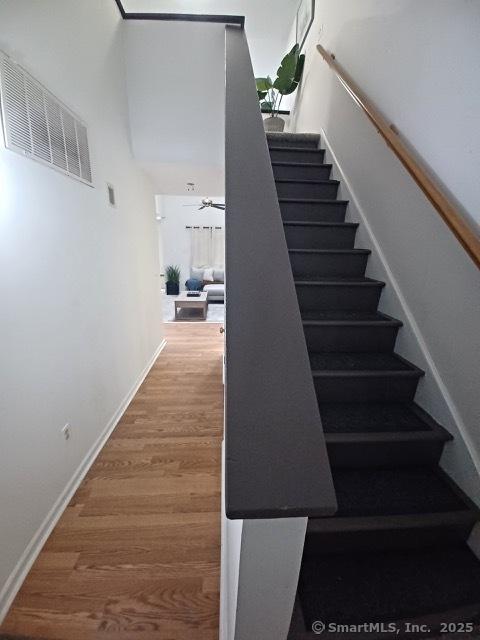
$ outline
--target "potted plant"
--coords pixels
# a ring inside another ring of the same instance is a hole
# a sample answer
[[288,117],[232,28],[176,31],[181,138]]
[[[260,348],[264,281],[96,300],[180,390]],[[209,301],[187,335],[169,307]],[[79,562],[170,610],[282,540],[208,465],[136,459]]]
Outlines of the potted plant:
[[299,45],[295,44],[291,51],[285,55],[277,72],[277,78],[273,82],[269,75],[265,78],[256,78],[256,86],[262,112],[271,114],[264,121],[265,131],[284,131],[285,120],[279,116],[280,107],[283,97],[293,93],[296,89],[301,79],[303,71],[305,59],[305,54],[300,54]]
[[166,278],[166,291],[167,295],[179,295],[180,270],[181,269],[177,266],[168,265],[165,270]]

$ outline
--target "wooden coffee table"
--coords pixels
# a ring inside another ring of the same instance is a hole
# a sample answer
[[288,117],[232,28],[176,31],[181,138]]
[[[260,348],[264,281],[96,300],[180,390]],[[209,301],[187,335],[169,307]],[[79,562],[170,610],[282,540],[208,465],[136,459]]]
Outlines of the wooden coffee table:
[[175,321],[193,321],[191,320],[205,321],[207,316],[207,310],[208,306],[207,299],[207,292],[200,292],[200,296],[192,297],[187,296],[187,292],[182,292],[175,300]]

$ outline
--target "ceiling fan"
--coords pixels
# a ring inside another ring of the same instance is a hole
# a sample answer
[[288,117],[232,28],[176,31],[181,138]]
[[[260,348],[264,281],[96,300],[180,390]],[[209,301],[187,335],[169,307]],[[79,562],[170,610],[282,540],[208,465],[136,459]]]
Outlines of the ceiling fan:
[[223,211],[225,210],[225,204],[223,203],[216,203],[210,198],[205,197],[207,198],[202,198],[201,202],[198,206],[197,204],[193,205],[184,205],[182,206],[189,207],[198,207],[198,211],[207,208],[214,208]]

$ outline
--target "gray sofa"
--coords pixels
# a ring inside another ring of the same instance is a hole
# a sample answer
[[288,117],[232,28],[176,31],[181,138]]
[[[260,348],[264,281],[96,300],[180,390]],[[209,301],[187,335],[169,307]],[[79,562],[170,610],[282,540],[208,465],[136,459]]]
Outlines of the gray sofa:
[[207,291],[207,302],[224,302],[225,296],[225,283],[216,282],[214,283],[208,283],[203,286],[203,291]]
[[213,267],[215,268],[205,267],[192,267],[190,275],[193,278],[203,283],[203,291],[207,292],[207,302],[224,302],[225,296],[224,269]]

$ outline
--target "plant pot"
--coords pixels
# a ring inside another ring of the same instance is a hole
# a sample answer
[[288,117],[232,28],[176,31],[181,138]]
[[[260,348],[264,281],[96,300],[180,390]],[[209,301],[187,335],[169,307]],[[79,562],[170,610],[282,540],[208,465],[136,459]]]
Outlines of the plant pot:
[[264,119],[264,125],[265,131],[274,132],[283,132],[285,125],[285,121],[282,117],[275,116]]
[[167,295],[179,295],[179,283],[173,282],[166,282],[166,291]]

